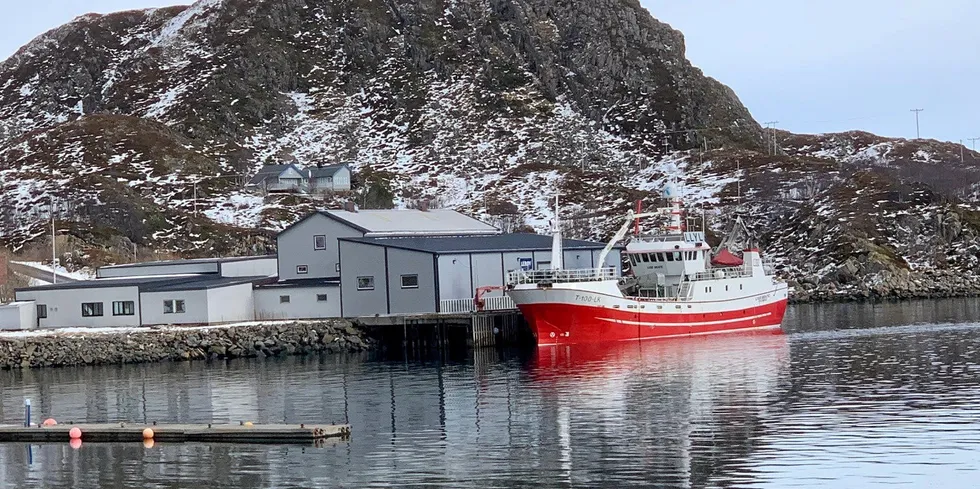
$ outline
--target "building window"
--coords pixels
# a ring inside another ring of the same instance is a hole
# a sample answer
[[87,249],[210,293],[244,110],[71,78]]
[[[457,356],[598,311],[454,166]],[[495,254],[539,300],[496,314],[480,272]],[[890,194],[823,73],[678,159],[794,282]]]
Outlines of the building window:
[[173,313],[181,314],[185,313],[185,300],[165,300],[163,304],[164,304],[164,314],[175,314]]
[[317,294],[317,302],[327,302],[328,300],[328,295],[326,294]]
[[410,288],[419,288],[419,280],[417,274],[412,274],[410,275],[401,275],[401,288],[405,289]]
[[96,303],[82,303],[81,308],[83,317],[99,317],[103,316],[103,303],[98,302]]
[[288,295],[281,295],[279,299],[281,304],[290,303],[290,296]]
[[327,237],[324,235],[315,235],[314,238],[314,250],[326,250]]
[[551,269],[551,262],[549,261],[539,261],[537,265],[537,269],[540,270],[547,270]]
[[298,265],[296,268],[296,273],[301,275],[306,274],[308,274],[308,266],[306,265]]
[[363,276],[361,277],[357,277],[357,290],[374,290],[375,287],[374,282],[374,276]]
[[114,301],[113,304],[113,316],[131,316],[135,315],[135,301]]
[[37,314],[37,318],[40,319],[44,319],[48,317],[47,310],[47,306],[43,304],[40,304],[36,305]]

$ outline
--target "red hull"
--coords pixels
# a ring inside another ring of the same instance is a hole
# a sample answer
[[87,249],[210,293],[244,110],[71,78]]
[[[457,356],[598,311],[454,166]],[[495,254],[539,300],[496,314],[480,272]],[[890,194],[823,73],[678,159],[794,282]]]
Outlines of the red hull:
[[582,344],[692,336],[727,333],[781,333],[780,325],[787,306],[786,299],[750,308],[723,312],[698,314],[661,314],[642,313],[626,310],[559,303],[534,303],[519,305],[520,309],[531,328],[539,345],[570,344]]

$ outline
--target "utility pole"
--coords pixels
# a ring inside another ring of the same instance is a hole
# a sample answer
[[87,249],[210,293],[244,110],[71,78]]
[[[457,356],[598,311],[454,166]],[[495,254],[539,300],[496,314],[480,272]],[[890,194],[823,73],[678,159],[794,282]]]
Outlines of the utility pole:
[[916,109],[910,109],[910,111],[915,113],[916,127],[916,139],[920,139],[919,120],[919,113],[925,110],[923,109],[920,108]]
[[975,153],[976,149],[976,143],[979,139],[980,141],[980,137],[975,137],[973,138],[968,138],[968,140],[972,142],[972,149]]
[[775,125],[779,123],[779,121],[770,121],[764,123],[769,130],[769,135],[767,138],[767,152],[771,155],[775,155],[777,152],[775,130]]

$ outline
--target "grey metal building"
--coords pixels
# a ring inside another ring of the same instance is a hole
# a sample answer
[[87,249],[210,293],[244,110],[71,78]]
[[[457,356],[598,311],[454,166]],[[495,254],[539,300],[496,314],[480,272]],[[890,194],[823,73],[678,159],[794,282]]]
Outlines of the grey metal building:
[[420,210],[394,209],[390,210],[326,210],[313,213],[282,231],[277,237],[278,253],[278,275],[282,281],[319,278],[340,277],[340,265],[338,239],[358,237],[431,236],[459,236],[492,235],[501,233],[497,228],[452,210]]
[[[346,317],[398,314],[447,312],[468,310],[477,289],[486,286],[504,286],[507,272],[515,270],[550,268],[552,237],[532,234],[500,234],[483,236],[424,237],[347,237],[339,239],[341,314]],[[605,244],[578,240],[563,240],[564,268],[579,269],[610,267],[620,272],[620,248],[614,249],[604,264],[596,263]],[[503,296],[501,291],[486,294],[488,298]]]

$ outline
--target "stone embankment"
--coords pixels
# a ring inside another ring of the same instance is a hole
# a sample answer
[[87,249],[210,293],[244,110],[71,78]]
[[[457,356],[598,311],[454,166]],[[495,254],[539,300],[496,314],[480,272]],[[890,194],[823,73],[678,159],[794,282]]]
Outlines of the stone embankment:
[[206,360],[297,355],[306,355],[321,352],[353,352],[372,349],[376,343],[347,320],[323,320],[311,322],[254,323],[239,325],[193,328],[166,327],[99,330],[42,331],[0,334],[0,369],[156,362],[167,361]]
[[918,273],[880,273],[862,280],[839,280],[827,278],[809,277],[799,280],[787,280],[791,288],[790,303],[797,303],[867,301],[873,302],[895,300],[970,297],[980,296],[980,278],[947,270],[928,270]]

